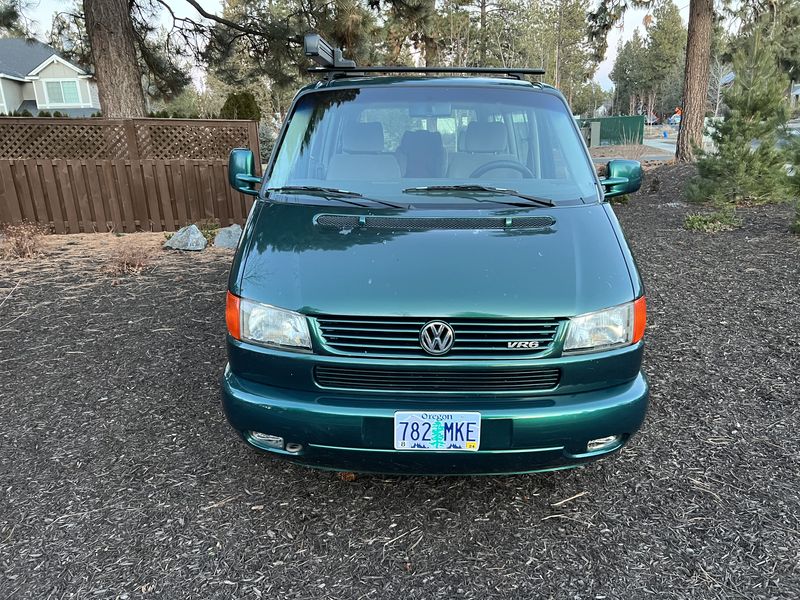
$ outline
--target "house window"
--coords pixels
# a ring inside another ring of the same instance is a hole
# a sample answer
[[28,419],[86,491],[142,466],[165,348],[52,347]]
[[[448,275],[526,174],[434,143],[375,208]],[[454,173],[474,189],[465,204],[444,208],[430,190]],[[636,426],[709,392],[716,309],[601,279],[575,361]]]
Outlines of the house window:
[[77,81],[46,81],[45,86],[47,101],[48,105],[77,105],[81,103],[79,94]]

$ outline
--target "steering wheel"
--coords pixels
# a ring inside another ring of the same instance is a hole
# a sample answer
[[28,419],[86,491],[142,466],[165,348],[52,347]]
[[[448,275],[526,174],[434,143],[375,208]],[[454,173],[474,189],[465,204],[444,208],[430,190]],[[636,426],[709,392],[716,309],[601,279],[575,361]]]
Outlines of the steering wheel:
[[504,160],[502,159],[489,162],[478,167],[470,174],[469,178],[476,178],[480,177],[490,170],[505,168],[517,171],[522,174],[524,178],[534,178],[533,172],[523,164],[512,160]]

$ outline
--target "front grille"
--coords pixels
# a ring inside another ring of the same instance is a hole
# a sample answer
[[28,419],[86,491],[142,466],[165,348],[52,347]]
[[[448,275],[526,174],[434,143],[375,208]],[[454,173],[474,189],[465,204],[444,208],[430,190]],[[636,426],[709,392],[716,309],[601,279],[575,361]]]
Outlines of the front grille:
[[[445,320],[454,330],[454,343],[452,349],[440,358],[475,358],[494,357],[509,358],[538,356],[551,348],[560,323],[560,319],[481,319],[455,318]],[[432,319],[411,317],[388,317],[318,316],[316,318],[325,346],[333,352],[359,356],[408,357],[432,357],[421,348],[419,337],[421,328]],[[509,348],[508,342],[539,342],[536,348],[525,347]]]
[[349,229],[360,228],[399,231],[460,230],[493,229],[540,229],[552,227],[555,223],[554,218],[547,216],[507,217],[387,217],[321,214],[316,216],[316,223],[321,226],[339,229]]
[[315,366],[314,371],[315,382],[321,387],[348,390],[367,390],[393,392],[402,391],[431,392],[521,392],[551,390],[559,384],[560,370],[556,368],[516,370],[442,370],[438,371],[404,370],[388,368],[356,368],[333,366]]

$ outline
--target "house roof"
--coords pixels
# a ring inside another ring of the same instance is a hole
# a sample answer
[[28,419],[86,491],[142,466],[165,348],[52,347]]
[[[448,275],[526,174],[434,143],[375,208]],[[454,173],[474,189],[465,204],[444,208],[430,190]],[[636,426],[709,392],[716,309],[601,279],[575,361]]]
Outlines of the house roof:
[[36,40],[19,38],[5,38],[0,40],[0,73],[14,77],[23,78],[48,58],[57,53],[52,47]]

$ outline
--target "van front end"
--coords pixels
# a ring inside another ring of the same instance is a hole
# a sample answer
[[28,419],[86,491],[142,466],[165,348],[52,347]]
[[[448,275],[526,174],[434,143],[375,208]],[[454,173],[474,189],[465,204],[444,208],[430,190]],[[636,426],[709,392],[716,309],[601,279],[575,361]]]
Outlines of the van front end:
[[648,387],[641,370],[646,312],[643,285],[607,197],[633,192],[641,185],[642,167],[633,161],[609,161],[606,178],[599,180],[564,97],[552,88],[515,77],[367,77],[343,73],[303,89],[296,97],[258,190],[252,153],[241,148],[230,155],[229,176],[235,189],[258,197],[246,223],[230,274],[226,309],[228,362],[222,381],[223,405],[229,421],[251,447],[304,465],[342,471],[415,474],[502,474],[568,468],[618,451],[641,426],[647,409]]
[[[382,228],[389,219],[391,230],[369,226],[375,211],[353,208],[259,202],[249,220],[230,277],[227,307],[228,363],[223,379],[223,403],[229,421],[251,447],[306,465],[343,471],[419,474],[464,474],[517,473],[572,467],[619,450],[639,428],[646,414],[648,390],[641,368],[646,306],[635,265],[617,237],[618,225],[608,205],[552,208],[546,212],[553,222],[546,230],[435,229],[428,209],[380,214]],[[437,212],[436,218],[451,227],[468,218],[484,224],[495,210]],[[516,211],[514,219],[523,224],[537,211]],[[427,219],[425,230],[412,232],[420,215]],[[366,225],[343,230],[349,217]]]
[[[230,340],[230,361],[223,378],[223,403],[229,421],[251,447],[309,466],[340,471],[415,474],[512,474],[571,467],[609,454],[621,448],[640,427],[647,409],[648,384],[639,370],[643,343],[602,353],[531,361],[450,361],[446,364],[411,360],[356,360],[267,349]],[[476,412],[481,416],[478,450],[398,450],[394,446],[396,414],[406,411],[424,413]],[[515,391],[476,392],[469,389],[476,372],[503,389],[534,373],[549,373],[556,371],[557,382],[544,390],[520,393]],[[459,391],[432,391],[436,381],[461,382]],[[391,379],[420,382],[416,391],[408,382],[402,391],[391,388]]]

